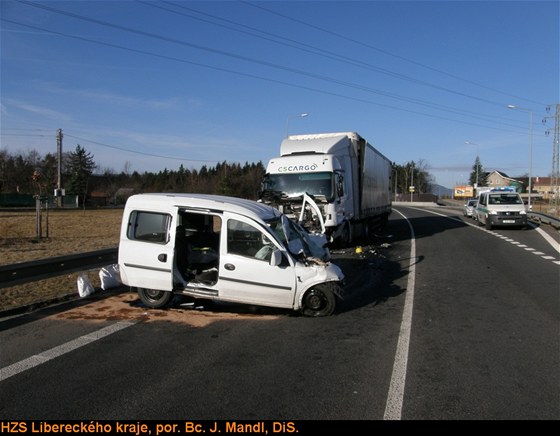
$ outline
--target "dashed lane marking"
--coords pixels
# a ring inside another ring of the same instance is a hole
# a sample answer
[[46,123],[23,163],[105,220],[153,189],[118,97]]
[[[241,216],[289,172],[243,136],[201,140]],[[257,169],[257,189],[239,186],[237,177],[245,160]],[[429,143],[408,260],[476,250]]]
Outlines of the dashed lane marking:
[[[411,207],[411,209],[419,210],[443,217],[445,217],[463,223],[476,229],[487,233],[497,237],[525,250],[539,256],[545,260],[552,260],[554,264],[560,265],[560,260],[556,260],[557,258],[553,256],[549,256],[544,253],[537,250],[524,244],[522,244],[507,236],[502,235],[494,231],[485,229],[485,228],[463,220],[456,216],[450,216],[433,211],[424,209]],[[549,243],[552,248],[560,254],[560,244],[557,242],[549,235],[541,229],[530,223],[531,226]]]

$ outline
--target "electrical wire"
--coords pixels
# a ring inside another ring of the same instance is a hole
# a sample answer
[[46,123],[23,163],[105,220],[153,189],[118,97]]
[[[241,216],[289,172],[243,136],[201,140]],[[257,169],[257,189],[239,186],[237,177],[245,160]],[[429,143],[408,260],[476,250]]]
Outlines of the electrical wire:
[[[1,17],[0,20],[6,22],[61,36],[119,49],[140,54],[202,67],[260,80],[315,92],[336,97],[382,107],[437,119],[496,130],[512,132],[511,128],[508,130],[497,127],[474,123],[431,114],[418,111],[380,103],[365,99],[319,89],[287,82],[280,80],[268,78],[249,73],[242,72],[183,59],[152,52],[126,47],[111,43],[105,42],[52,30],[19,22]],[[522,133],[522,129],[514,132]]]
[[242,0],[237,0],[242,3],[252,7],[257,8],[266,12],[314,29],[339,38],[365,47],[406,62],[441,74],[472,85],[514,98],[538,104],[542,106],[546,106],[546,104],[505,92],[456,75],[410,59],[388,51],[349,37],[343,34],[338,33],[331,30],[320,27],[287,15],[276,12],[261,5]]

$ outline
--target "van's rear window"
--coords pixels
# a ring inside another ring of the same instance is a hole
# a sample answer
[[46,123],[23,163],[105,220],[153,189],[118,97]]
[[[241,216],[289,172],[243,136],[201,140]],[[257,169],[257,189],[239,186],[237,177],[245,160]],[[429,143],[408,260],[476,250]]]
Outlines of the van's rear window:
[[134,211],[130,215],[128,231],[128,239],[139,240],[158,243],[165,243],[168,239],[167,237],[171,220],[171,215],[152,212]]

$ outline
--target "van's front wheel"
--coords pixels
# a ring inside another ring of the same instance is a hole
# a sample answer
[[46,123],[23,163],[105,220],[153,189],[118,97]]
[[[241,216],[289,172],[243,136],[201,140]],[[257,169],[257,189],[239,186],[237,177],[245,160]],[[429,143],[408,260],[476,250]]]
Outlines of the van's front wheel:
[[168,304],[171,300],[173,296],[173,292],[150,289],[142,288],[138,288],[137,290],[139,297],[143,304],[151,308],[161,308]]
[[302,312],[305,316],[318,317],[329,316],[334,312],[336,304],[335,289],[332,287],[338,285],[326,283],[324,284],[318,285],[311,289],[304,295]]

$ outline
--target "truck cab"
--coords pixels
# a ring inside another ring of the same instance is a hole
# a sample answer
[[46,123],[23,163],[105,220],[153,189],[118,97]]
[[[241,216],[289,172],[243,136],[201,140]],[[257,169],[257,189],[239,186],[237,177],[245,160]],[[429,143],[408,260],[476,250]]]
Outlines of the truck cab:
[[275,207],[299,223],[310,232],[323,234],[336,245],[347,246],[357,237],[368,237],[372,230],[386,222],[391,211],[391,162],[356,132],[335,132],[288,136],[281,143],[280,156],[270,159],[263,181],[260,201]]
[[324,316],[332,314],[341,295],[344,276],[341,270],[331,262],[325,239],[309,233],[278,210],[264,204],[249,200],[222,196],[195,194],[141,194],[129,197],[124,210],[119,246],[119,265],[122,283],[136,289],[142,302],[149,307],[157,308],[166,306],[175,294],[204,299],[291,309],[309,316]]
[[486,191],[480,192],[477,205],[473,212],[473,216],[477,221],[479,225],[484,225],[489,230],[496,226],[525,228],[527,225],[527,212],[521,196],[512,188],[500,188],[490,189]]
[[291,218],[303,224],[307,230],[317,233],[326,233],[326,228],[330,229],[351,218],[352,214],[346,203],[351,204],[351,192],[344,177],[344,170],[336,156],[329,154],[313,154],[286,156],[270,160],[262,184],[263,193],[261,199],[277,208]]

